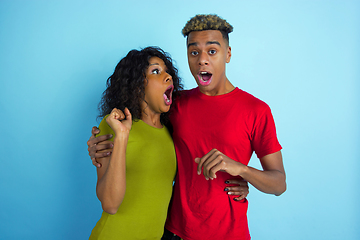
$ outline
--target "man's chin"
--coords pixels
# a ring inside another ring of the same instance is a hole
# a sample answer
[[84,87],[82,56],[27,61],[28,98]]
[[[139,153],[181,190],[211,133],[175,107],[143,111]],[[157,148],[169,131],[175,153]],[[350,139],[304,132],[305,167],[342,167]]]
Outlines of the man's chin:
[[204,81],[198,80],[196,81],[198,86],[201,87],[208,87],[211,83],[213,81],[209,80],[210,81]]

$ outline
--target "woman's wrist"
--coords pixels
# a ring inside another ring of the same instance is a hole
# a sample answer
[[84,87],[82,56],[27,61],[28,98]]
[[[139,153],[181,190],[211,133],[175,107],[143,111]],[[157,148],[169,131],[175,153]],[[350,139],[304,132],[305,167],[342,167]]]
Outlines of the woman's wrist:
[[129,131],[126,132],[122,131],[121,132],[115,133],[114,142],[115,143],[117,141],[124,142],[122,141],[127,141],[129,136]]

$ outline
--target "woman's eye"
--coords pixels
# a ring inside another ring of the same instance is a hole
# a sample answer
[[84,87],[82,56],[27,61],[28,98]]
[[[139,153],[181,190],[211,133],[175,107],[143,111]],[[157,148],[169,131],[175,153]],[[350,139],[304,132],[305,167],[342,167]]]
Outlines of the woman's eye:
[[216,52],[216,50],[210,50],[209,53],[210,55],[214,55]]
[[197,51],[191,51],[191,55],[195,56],[199,54],[198,53]]
[[156,69],[155,69],[150,72],[153,74],[159,74],[160,72],[160,70]]

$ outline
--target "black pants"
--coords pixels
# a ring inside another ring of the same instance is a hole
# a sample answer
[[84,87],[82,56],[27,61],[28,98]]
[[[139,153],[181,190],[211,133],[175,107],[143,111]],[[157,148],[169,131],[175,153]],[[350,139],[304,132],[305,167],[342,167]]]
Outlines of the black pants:
[[164,229],[164,233],[162,238],[160,239],[163,240],[181,240],[181,238],[173,233],[169,231],[166,229]]

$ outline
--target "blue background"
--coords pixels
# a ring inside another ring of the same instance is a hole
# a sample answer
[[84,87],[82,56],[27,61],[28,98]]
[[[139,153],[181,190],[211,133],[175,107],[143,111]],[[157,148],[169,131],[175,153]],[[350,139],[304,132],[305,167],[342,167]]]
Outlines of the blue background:
[[[283,152],[287,178],[288,190],[280,197],[264,194],[250,187],[248,219],[253,240],[270,239],[359,239],[359,144],[360,16],[360,2],[347,0],[261,1],[141,1],[38,1],[0,0],[0,124],[1,128],[0,193],[0,239],[87,239],[101,213],[101,207],[95,195],[96,171],[88,156],[86,143],[93,125],[97,125],[97,106],[107,78],[112,72],[116,64],[130,49],[156,45],[171,53],[176,62],[187,89],[197,86],[187,67],[185,40],[181,34],[181,29],[192,16],[199,13],[216,13],[229,21],[235,27],[230,36],[233,57],[227,67],[227,76],[233,84],[263,100],[271,106]],[[255,156],[250,162],[250,166],[261,167]]]

